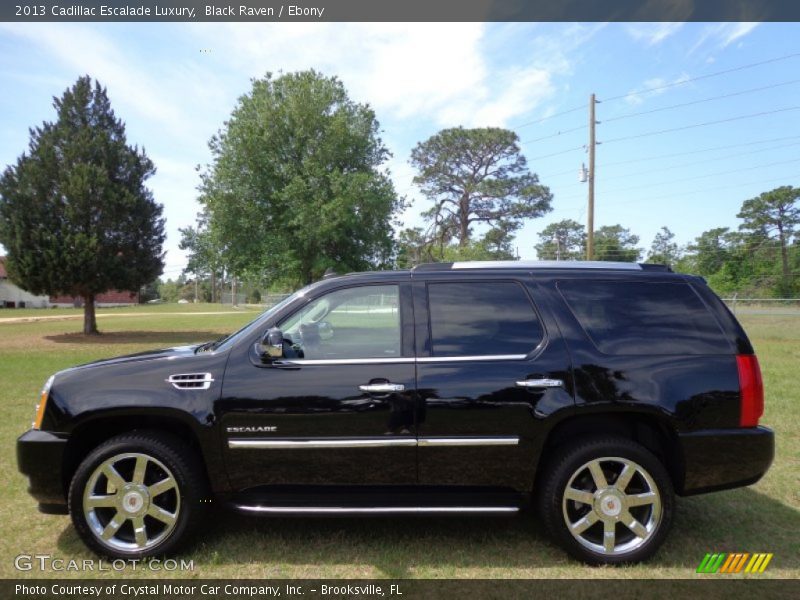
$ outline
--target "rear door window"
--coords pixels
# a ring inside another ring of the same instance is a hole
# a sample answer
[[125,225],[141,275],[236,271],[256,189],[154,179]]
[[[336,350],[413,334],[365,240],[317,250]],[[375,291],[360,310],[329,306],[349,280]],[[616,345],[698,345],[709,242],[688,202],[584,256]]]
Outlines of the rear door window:
[[543,329],[538,317],[523,287],[515,282],[488,281],[474,282],[430,283],[428,287],[432,351],[433,357],[527,355],[543,340]]
[[692,288],[686,282],[651,282],[571,280],[558,282],[558,289],[579,322],[597,348],[603,353],[613,355],[650,354],[709,354],[728,353],[732,350],[715,318]]

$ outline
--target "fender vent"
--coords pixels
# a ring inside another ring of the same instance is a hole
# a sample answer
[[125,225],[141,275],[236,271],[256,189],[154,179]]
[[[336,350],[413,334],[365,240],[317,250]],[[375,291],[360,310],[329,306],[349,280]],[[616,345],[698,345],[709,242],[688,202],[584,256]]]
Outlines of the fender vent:
[[186,374],[179,374],[171,375],[166,381],[171,384],[177,389],[185,390],[192,389],[209,389],[211,384],[214,380],[211,373],[190,373]]

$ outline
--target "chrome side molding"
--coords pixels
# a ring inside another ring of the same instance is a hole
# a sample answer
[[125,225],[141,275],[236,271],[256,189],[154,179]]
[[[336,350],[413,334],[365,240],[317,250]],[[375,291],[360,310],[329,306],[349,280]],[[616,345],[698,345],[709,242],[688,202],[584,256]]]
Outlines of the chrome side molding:
[[266,514],[351,515],[372,514],[412,514],[416,515],[449,513],[498,514],[510,514],[519,512],[519,507],[511,506],[443,506],[427,507],[423,506],[415,507],[400,506],[396,507],[347,507],[343,506],[327,507],[304,507],[282,506],[248,505],[237,504],[233,506],[238,510],[255,513]]
[[410,447],[416,446],[423,447],[499,446],[519,445],[519,436],[495,436],[491,437],[423,437],[418,439],[413,437],[362,438],[342,439],[319,439],[284,440],[278,439],[228,439],[228,447],[232,449],[285,449],[360,448],[389,447],[397,446]]
[[418,446],[423,447],[451,447],[474,446],[497,446],[518,445],[519,441],[519,437],[515,436],[501,436],[497,437],[484,437],[462,438],[445,438],[427,437],[419,438],[418,442]]
[[332,448],[358,448],[404,446],[417,446],[416,438],[377,438],[375,439],[335,439],[283,440],[261,439],[228,439],[228,448],[273,449],[309,449]]

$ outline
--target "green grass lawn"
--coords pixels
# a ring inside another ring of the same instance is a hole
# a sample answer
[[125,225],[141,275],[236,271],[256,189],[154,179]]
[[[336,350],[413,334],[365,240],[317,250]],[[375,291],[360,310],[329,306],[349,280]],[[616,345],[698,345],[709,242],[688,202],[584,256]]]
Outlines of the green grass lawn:
[[[800,317],[760,315],[740,315],[757,350],[766,381],[766,413],[762,422],[777,430],[777,461],[763,480],[753,487],[679,500],[673,531],[661,552],[649,564],[622,568],[588,568],[571,561],[545,538],[534,515],[506,519],[472,518],[283,519],[254,519],[221,512],[208,520],[200,537],[181,557],[195,562],[193,573],[159,572],[158,577],[368,578],[373,577],[472,578],[696,578],[694,571],[706,552],[772,552],[775,556],[763,577],[800,577],[800,387],[797,383],[800,364]],[[0,468],[4,474],[0,502],[0,577],[84,577],[90,572],[15,572],[13,558],[19,554],[48,554],[59,559],[93,558],[76,536],[67,517],[41,515],[26,491],[26,480],[16,471],[15,440],[30,424],[40,386],[52,372],[76,364],[123,353],[213,339],[240,327],[255,316],[255,312],[208,305],[162,305],[103,310],[121,315],[98,320],[104,335],[94,339],[78,334],[79,323],[71,319],[11,324],[0,322],[0,402],[4,408],[0,429]],[[32,314],[53,315],[55,311],[0,311],[0,317]],[[147,571],[128,570],[124,576],[147,577]],[[221,312],[213,315],[171,314],[180,312]],[[121,316],[123,312],[136,312],[136,316]]]
[[[178,313],[232,312],[243,312],[254,309],[243,307],[235,307],[214,303],[190,303],[186,304],[170,303],[137,305],[101,308],[96,310],[98,316],[107,316],[111,317],[134,314],[139,315],[157,313],[161,314]],[[83,308],[52,308],[0,309],[0,324],[6,319],[15,319],[37,317],[49,317],[54,316],[78,318],[83,318]]]

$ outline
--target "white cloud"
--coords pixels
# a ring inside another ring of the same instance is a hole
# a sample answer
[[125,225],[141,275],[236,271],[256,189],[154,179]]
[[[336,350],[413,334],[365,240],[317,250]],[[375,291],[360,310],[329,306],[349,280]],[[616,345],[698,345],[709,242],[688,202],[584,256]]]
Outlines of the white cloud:
[[522,65],[498,71],[490,62],[484,45],[488,25],[481,23],[393,23],[265,24],[204,24],[191,30],[205,39],[214,39],[221,55],[228,56],[233,67],[251,76],[261,76],[268,71],[314,68],[340,77],[355,100],[368,102],[377,110],[379,118],[422,119],[440,125],[504,125],[511,119],[531,111],[543,99],[554,94],[553,75],[566,73],[571,65],[565,54],[592,36],[603,25],[569,26],[557,36],[538,35],[531,40],[533,51],[519,60]]
[[626,26],[626,31],[634,40],[644,42],[646,45],[651,46],[659,44],[679,31],[684,25],[684,23],[676,22],[664,22],[660,23],[639,23],[631,24]]
[[463,94],[468,93],[487,76],[488,68],[479,49],[485,27],[482,23],[356,24],[328,23],[257,24],[236,23],[232,24],[208,24],[191,30],[205,39],[215,39],[214,44],[237,70],[258,78],[268,71],[290,71],[311,68],[340,76],[354,100],[367,100],[382,113],[390,112],[396,118],[408,118],[421,113],[434,114]]
[[722,47],[726,47],[732,43],[747,35],[757,27],[758,27],[759,23],[749,22],[743,22],[741,23],[736,23],[724,24],[721,34],[722,40]]
[[127,105],[148,118],[161,120],[166,123],[175,122],[180,116],[177,108],[163,101],[152,78],[145,71],[135,68],[136,60],[127,59],[110,39],[85,26],[71,26],[44,23],[24,25],[0,24],[0,30],[24,39],[48,52],[56,60],[80,74],[90,74],[108,88],[116,105]]
[[724,23],[710,24],[703,28],[698,39],[692,47],[689,52],[691,54],[702,46],[707,44],[714,47],[714,49],[723,49],[727,47],[731,44],[743,38],[758,27],[760,23],[746,22],[736,22],[734,23]]
[[661,95],[673,87],[688,80],[689,76],[685,73],[671,80],[659,77],[649,79],[644,81],[642,85],[636,89],[630,91],[624,99],[628,104],[636,106],[644,103],[645,101]]

